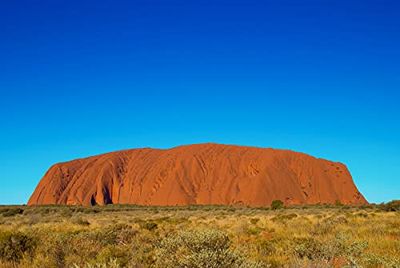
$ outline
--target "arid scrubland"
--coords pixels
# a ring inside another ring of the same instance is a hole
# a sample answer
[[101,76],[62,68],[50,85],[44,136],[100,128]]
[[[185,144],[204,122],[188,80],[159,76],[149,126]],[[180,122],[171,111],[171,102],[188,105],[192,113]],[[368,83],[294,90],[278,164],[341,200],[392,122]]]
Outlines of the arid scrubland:
[[399,204],[395,202],[386,205],[357,207],[338,206],[310,206],[280,209],[214,206],[161,207],[116,206],[90,207],[44,206],[37,207],[15,206],[0,206],[0,267],[167,267],[330,267],[400,267],[400,217]]

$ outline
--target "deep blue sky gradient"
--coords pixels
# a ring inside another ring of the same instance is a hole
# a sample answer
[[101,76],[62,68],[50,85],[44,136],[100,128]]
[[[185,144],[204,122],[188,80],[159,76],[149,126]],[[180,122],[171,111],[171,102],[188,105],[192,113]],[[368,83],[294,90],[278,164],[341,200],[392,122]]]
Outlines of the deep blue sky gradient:
[[370,202],[381,202],[400,198],[400,1],[332,1],[322,0],[286,1],[224,1],[102,1],[25,0],[21,1],[1,1],[0,9],[0,204],[25,203],[44,172],[54,163],[120,149],[143,147],[166,148],[182,144],[210,142],[291,149],[347,164],[358,187]]

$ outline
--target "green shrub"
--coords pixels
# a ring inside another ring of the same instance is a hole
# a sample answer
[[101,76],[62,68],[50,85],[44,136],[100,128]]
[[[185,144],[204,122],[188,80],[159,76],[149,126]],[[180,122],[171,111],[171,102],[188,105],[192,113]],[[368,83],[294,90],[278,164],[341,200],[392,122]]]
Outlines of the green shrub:
[[365,241],[352,241],[351,237],[348,237],[340,233],[335,236],[335,238],[327,241],[323,242],[311,237],[303,238],[297,238],[294,240],[295,244],[293,248],[295,255],[301,259],[305,259],[322,261],[326,263],[332,262],[336,258],[340,257],[351,267],[358,267],[357,261],[363,254],[368,245]]
[[306,258],[312,260],[320,259],[324,257],[322,247],[322,243],[315,239],[310,237],[306,237],[308,238],[298,238],[294,239],[295,245],[293,248],[294,252],[294,254],[300,258]]
[[391,201],[387,203],[382,205],[382,209],[385,211],[389,211],[387,212],[394,211],[400,211],[400,200],[394,200],[392,201]]
[[274,210],[280,209],[284,208],[284,203],[280,200],[273,200],[271,204],[271,209]]
[[36,240],[33,238],[22,233],[18,232],[12,233],[14,232],[5,232],[0,234],[0,259],[7,262],[18,263],[21,261],[25,254],[32,254],[36,246]]
[[250,226],[252,227],[247,228],[246,233],[249,235],[258,235],[265,229],[255,226]]
[[228,236],[223,232],[211,229],[209,230],[186,232],[181,232],[175,235],[165,238],[160,244],[156,252],[156,267],[163,267],[167,268],[178,267],[189,267],[193,268],[212,267],[226,268],[243,267],[259,267],[259,264],[251,262],[245,259],[240,253],[230,249],[231,242]]
[[253,218],[249,220],[251,221],[250,222],[255,225],[259,222],[260,219],[258,218]]
[[140,227],[147,230],[152,231],[158,228],[158,227],[157,223],[150,221],[145,221],[147,222],[142,222],[140,223]]
[[336,200],[335,202],[335,206],[340,206],[338,207],[342,206],[343,206],[343,205],[340,200]]
[[72,222],[75,224],[79,225],[88,226],[90,225],[90,222],[85,219],[84,219],[80,217],[74,217],[76,218],[72,218]]
[[329,241],[322,242],[312,237],[302,238],[298,238],[294,240],[296,244],[293,249],[296,255],[301,258],[306,258],[310,260],[320,260],[326,262],[330,262],[335,258],[340,256],[345,257],[347,256],[346,251],[345,239],[341,236],[339,236],[334,239]]
[[23,214],[24,210],[21,208],[5,208],[0,210],[0,214],[5,217],[11,217],[16,215]]

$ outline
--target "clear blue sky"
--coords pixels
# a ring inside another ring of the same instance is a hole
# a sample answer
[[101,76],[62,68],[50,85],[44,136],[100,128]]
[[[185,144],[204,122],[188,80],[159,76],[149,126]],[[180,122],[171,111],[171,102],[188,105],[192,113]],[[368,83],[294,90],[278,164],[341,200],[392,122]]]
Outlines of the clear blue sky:
[[0,204],[25,203],[46,170],[54,163],[120,149],[143,147],[166,148],[182,144],[210,142],[291,149],[347,164],[358,187],[371,203],[400,199],[400,2],[396,0],[330,1],[326,0],[260,1],[245,0],[207,1],[102,1],[23,0],[0,2]]

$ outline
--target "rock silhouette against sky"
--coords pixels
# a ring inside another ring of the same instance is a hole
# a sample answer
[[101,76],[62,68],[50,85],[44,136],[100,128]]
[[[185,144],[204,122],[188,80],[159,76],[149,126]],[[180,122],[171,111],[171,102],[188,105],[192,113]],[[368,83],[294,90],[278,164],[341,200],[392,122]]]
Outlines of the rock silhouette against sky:
[[344,164],[316,158],[305,154],[286,150],[214,144],[209,143],[176,147],[171,149],[154,149],[148,148],[119,151],[58,164],[51,167],[42,179],[28,202],[29,205],[57,204],[79,205],[131,204],[144,205],[174,205],[207,204],[265,206],[269,206],[273,200],[281,200],[286,204],[301,204],[334,203],[338,201],[344,204],[364,204],[368,202],[357,189],[347,168]]

